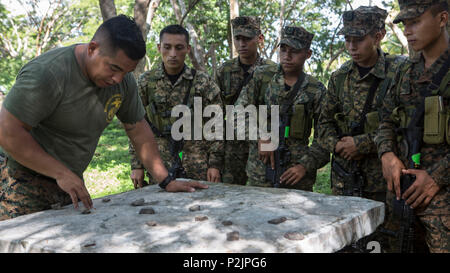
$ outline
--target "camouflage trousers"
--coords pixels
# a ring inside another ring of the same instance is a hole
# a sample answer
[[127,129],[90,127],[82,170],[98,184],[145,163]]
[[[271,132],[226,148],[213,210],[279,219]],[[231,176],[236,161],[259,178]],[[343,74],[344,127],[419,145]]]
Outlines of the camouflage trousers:
[[0,221],[44,210],[51,209],[51,205],[58,203],[63,206],[72,203],[70,196],[61,189],[59,187],[54,180],[44,176],[30,174],[30,173],[18,170],[13,170],[8,167],[5,160],[1,165],[0,198]]
[[[414,252],[421,253],[431,252],[432,253],[450,253],[450,188],[448,187],[440,190],[430,203],[426,209],[421,211],[416,211],[414,242],[413,244]],[[387,227],[391,230],[398,232],[401,224],[399,219],[394,217],[393,226]],[[392,200],[395,196],[392,192],[388,192],[387,196],[387,200],[391,200],[391,202],[387,202],[388,206],[387,209],[393,211]],[[396,252],[400,252],[400,241],[396,247]]]
[[209,156],[206,145],[190,145],[194,142],[187,142],[184,146],[183,151],[183,155],[182,164],[186,171],[187,177],[191,179],[203,181],[207,181],[207,172],[208,168]]
[[249,154],[249,146],[247,141],[225,141],[225,155],[224,170],[222,178],[222,182],[232,184],[246,185],[248,178],[245,169],[247,162]]

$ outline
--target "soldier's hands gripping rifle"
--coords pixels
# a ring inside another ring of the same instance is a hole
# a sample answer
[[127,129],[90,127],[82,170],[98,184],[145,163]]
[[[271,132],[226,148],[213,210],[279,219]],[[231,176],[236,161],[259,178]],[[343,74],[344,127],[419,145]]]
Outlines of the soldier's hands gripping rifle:
[[[334,173],[338,175],[344,182],[344,195],[349,196],[362,196],[362,191],[365,181],[364,177],[358,166],[358,162],[354,160],[350,160],[350,168],[351,169],[347,170],[343,167],[335,160],[334,153],[331,162],[331,167]],[[341,139],[347,136],[354,136],[359,135],[364,133],[363,126],[358,122],[352,121],[348,129],[348,132],[344,132],[339,128],[345,128],[343,125],[339,126],[338,131],[339,135],[338,138]]]

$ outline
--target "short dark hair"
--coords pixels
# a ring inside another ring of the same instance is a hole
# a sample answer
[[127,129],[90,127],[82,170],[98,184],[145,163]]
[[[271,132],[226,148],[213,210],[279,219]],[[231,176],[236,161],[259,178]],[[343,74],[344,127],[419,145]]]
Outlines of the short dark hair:
[[448,2],[441,2],[433,5],[429,8],[433,16],[435,16],[439,13],[444,11],[448,12],[449,11]]
[[133,19],[125,15],[118,15],[103,22],[97,30],[92,39],[92,41],[101,42],[104,55],[114,53],[119,49],[123,50],[128,57],[133,60],[139,60],[145,56],[146,52],[146,47],[141,30]]
[[163,28],[160,32],[159,38],[161,43],[162,39],[164,33],[173,34],[177,34],[184,35],[185,37],[186,43],[189,44],[189,41],[190,37],[188,32],[185,28],[180,25],[176,24],[172,24],[174,25],[170,25]]

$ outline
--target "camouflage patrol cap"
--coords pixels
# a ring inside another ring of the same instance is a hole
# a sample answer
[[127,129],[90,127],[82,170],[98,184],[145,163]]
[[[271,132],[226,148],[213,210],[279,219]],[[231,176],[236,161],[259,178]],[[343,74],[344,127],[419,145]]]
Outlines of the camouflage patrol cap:
[[345,11],[343,15],[343,20],[344,26],[338,33],[338,35],[345,35],[359,37],[363,37],[370,33],[374,29],[380,29],[384,28],[385,20],[387,16],[387,11],[376,6],[361,6],[356,9],[351,11]]
[[398,0],[400,8],[400,12],[396,17],[393,22],[395,24],[399,23],[405,19],[409,19],[413,18],[418,17],[424,13],[427,9],[436,4],[441,3],[447,2],[448,4],[448,0]]
[[231,20],[231,23],[233,27],[233,36],[237,36],[239,35],[244,36],[249,38],[253,38],[261,33],[260,26],[260,18],[253,16],[240,16]]
[[314,34],[308,32],[308,31],[301,27],[291,26],[287,26],[283,28],[281,35],[280,45],[285,44],[296,49],[310,48],[311,42],[314,36]]

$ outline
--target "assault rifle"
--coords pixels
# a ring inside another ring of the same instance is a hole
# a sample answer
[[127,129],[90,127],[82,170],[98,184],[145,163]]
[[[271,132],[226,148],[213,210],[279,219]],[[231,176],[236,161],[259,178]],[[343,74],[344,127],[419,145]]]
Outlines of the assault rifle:
[[279,143],[278,147],[274,152],[275,169],[272,169],[270,165],[266,166],[266,180],[270,181],[275,188],[280,188],[280,177],[287,169],[291,156],[290,152],[286,144],[286,139],[289,135],[289,127],[290,115],[286,114],[281,115],[279,129]]

